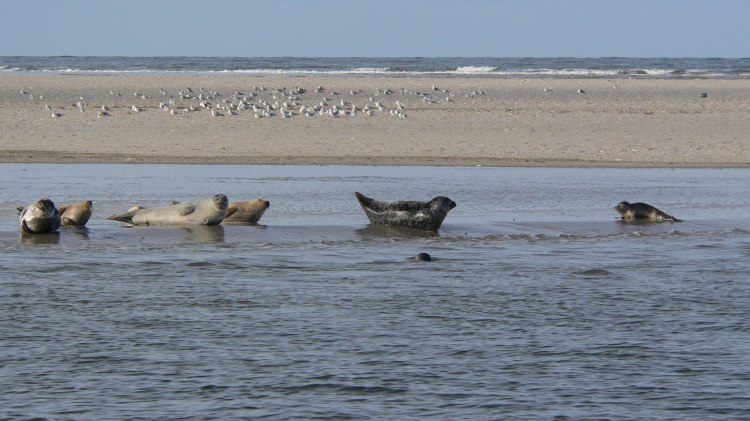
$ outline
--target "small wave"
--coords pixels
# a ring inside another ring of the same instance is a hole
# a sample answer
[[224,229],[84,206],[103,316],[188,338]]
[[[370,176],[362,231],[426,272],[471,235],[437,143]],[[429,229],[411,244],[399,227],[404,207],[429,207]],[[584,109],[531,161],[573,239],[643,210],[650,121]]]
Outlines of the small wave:
[[472,74],[479,73],[485,73],[494,72],[498,67],[484,66],[461,66],[456,68],[455,72],[459,74],[466,73]]

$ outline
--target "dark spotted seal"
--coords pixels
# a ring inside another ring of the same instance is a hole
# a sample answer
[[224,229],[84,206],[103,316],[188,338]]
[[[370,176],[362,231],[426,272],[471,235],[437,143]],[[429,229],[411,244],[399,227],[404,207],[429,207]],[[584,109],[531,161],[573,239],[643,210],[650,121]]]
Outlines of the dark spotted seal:
[[641,220],[659,222],[665,221],[678,222],[683,222],[671,215],[667,214],[653,206],[648,204],[639,202],[635,203],[631,203],[624,201],[618,204],[614,209],[621,214],[622,220],[627,221],[632,221]]
[[25,207],[18,207],[20,224],[23,232],[34,234],[55,232],[60,228],[61,222],[61,217],[52,200],[47,198],[43,198]]
[[455,202],[443,195],[426,202],[422,201],[411,201],[381,202],[365,196],[358,192],[354,193],[369,220],[374,224],[403,227],[428,231],[437,231],[450,210],[456,206]]
[[209,199],[182,203],[159,208],[144,208],[140,206],[136,206],[122,214],[110,216],[109,219],[128,223],[134,225],[172,225],[176,226],[187,225],[217,225],[221,223],[226,214],[228,203],[227,197],[222,194],[218,194]]

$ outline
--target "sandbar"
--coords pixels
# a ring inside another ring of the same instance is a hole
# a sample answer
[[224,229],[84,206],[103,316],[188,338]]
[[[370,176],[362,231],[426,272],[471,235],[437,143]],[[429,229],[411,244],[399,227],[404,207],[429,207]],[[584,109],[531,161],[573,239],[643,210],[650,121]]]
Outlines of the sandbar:
[[[0,80],[0,162],[103,163],[290,164],[518,166],[687,167],[746,167],[750,165],[750,79],[675,79],[533,78],[328,76],[314,77],[231,75],[137,75],[115,74],[2,74]],[[243,97],[244,107],[230,113],[226,107],[231,103],[236,106]],[[200,95],[221,117],[200,105]],[[274,115],[257,116],[251,105]],[[337,110],[323,115],[312,107],[327,109]],[[104,105],[108,115],[98,116]]]

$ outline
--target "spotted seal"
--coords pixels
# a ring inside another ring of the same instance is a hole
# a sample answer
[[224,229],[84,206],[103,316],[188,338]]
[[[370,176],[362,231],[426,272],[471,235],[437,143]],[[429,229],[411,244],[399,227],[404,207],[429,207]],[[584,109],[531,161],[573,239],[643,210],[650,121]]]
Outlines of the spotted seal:
[[223,224],[248,224],[253,225],[257,224],[266,211],[270,206],[270,202],[262,199],[251,199],[253,200],[231,202],[228,206],[226,215],[222,223]]
[[58,209],[61,215],[62,226],[69,226],[84,227],[89,220],[93,212],[93,205],[91,200],[85,200],[80,202],[69,204],[65,204]]
[[122,214],[110,216],[108,219],[124,222],[135,225],[216,225],[221,223],[226,214],[228,203],[227,197],[222,194],[216,194],[212,198],[203,200],[180,203],[158,208],[145,208],[137,205]]
[[622,220],[627,221],[644,220],[658,222],[666,221],[677,222],[683,222],[680,220],[671,215],[667,214],[653,206],[648,204],[639,202],[635,203],[631,203],[624,201],[618,204],[614,209],[621,214]]
[[456,206],[455,202],[445,196],[438,196],[429,201],[411,201],[381,202],[365,196],[359,192],[355,192],[356,197],[369,220],[374,224],[379,224],[391,226],[396,226],[428,231],[437,231],[450,210]]
[[56,231],[60,228],[61,222],[60,214],[53,201],[47,198],[43,198],[25,207],[18,207],[20,224],[23,232],[32,234],[47,233],[51,233]]

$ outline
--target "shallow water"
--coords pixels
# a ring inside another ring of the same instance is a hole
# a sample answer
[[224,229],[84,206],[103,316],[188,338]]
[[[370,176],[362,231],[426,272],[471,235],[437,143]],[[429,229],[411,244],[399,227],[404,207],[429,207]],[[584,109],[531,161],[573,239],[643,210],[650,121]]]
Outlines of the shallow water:
[[[209,418],[544,419],[745,419],[750,411],[750,198],[747,194],[750,169],[599,169],[292,166],[77,165],[0,165],[0,199],[0,418],[97,419]],[[130,228],[105,218],[135,205],[157,206],[171,201],[208,197],[223,192],[232,200],[262,197],[272,202],[259,227]],[[427,199],[444,194],[458,203],[437,235],[370,227],[354,196],[354,190],[382,200]],[[20,237],[15,207],[45,196],[59,204],[91,198],[96,210],[86,230],[64,229],[57,235]],[[686,221],[682,223],[622,224],[612,208],[622,200],[648,202]],[[430,252],[434,262],[414,262],[417,252]]]

